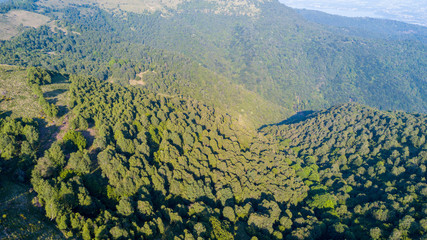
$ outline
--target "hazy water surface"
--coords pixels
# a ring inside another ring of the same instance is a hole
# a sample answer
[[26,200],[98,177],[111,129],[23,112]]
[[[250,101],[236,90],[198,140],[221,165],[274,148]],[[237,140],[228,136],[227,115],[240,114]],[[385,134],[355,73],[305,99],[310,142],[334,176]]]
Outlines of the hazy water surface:
[[391,19],[405,22],[415,24],[427,26],[427,0],[407,0],[403,1],[399,0],[372,0],[370,1],[362,0],[289,0],[278,0],[290,7],[304,9],[317,10],[333,14],[351,17],[367,17]]

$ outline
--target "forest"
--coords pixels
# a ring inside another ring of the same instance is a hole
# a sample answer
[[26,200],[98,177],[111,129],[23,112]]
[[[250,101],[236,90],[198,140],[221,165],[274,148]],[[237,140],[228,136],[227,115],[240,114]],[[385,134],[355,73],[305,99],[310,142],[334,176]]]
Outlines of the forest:
[[[392,39],[376,38],[372,32],[386,31],[381,21],[372,23],[370,31],[361,37],[356,34],[348,34],[309,22],[292,10],[276,1],[261,3],[259,16],[255,17],[236,15],[209,14],[202,11],[205,5],[189,2],[177,10],[170,10],[170,17],[164,17],[161,12],[142,14],[120,11],[112,13],[91,5],[56,9],[39,7],[58,25],[42,27],[25,32],[10,41],[5,41],[0,49],[0,61],[8,64],[26,66],[39,66],[69,74],[86,74],[128,85],[130,80],[137,80],[144,73],[140,87],[171,95],[181,94],[223,109],[230,109],[230,113],[237,117],[241,115],[256,127],[277,122],[291,116],[294,111],[317,110],[336,104],[354,101],[384,110],[400,110],[425,113],[427,104],[425,82],[427,63],[426,42],[418,39]],[[398,31],[413,31],[412,26],[403,25]]]
[[[27,120],[13,120],[9,118],[2,120],[2,150],[2,167],[7,172],[20,173],[23,180],[28,176],[37,195],[33,200],[36,205],[43,206],[47,218],[54,221],[65,237],[80,237],[84,239],[174,238],[191,239],[203,238],[220,239],[305,239],[309,238],[394,239],[415,239],[427,233],[427,191],[426,172],[427,150],[426,133],[427,119],[425,115],[400,112],[384,112],[356,104],[348,104],[313,113],[303,118],[264,127],[258,131],[245,128],[229,115],[192,99],[160,95],[140,88],[121,86],[89,77],[71,75],[69,90],[69,124],[63,135],[37,158],[35,147],[38,143],[37,123]],[[32,80],[37,69],[29,68],[27,78]]]
[[[52,19],[50,25],[28,29],[10,40],[0,42],[0,224],[0,239],[328,239],[424,239],[427,235],[427,161],[426,68],[425,41],[415,38],[399,39],[391,29],[389,38],[380,38],[368,31],[341,33],[332,28],[310,23],[291,9],[274,1],[252,1],[259,10],[258,15],[239,14],[239,9],[215,12],[215,3],[189,2],[167,10],[137,14],[118,9],[112,12],[91,4],[60,8],[45,7],[36,1],[15,0],[0,4],[3,13],[13,9],[38,10]],[[380,28],[382,22],[376,22],[371,28]],[[345,26],[353,30],[353,21]]]

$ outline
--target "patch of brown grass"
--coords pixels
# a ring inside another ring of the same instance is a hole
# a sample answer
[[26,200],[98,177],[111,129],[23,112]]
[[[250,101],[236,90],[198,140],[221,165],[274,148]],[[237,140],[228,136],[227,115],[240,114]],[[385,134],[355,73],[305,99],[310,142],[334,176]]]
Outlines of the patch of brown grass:
[[146,85],[146,82],[144,80],[144,78],[143,78],[146,73],[148,73],[148,71],[144,72],[142,72],[138,74],[137,75],[138,78],[139,76],[139,80],[129,80],[129,84],[133,86],[138,85],[142,85],[142,86]]
[[129,80],[129,84],[133,86],[139,85],[143,86],[147,84],[142,80]]

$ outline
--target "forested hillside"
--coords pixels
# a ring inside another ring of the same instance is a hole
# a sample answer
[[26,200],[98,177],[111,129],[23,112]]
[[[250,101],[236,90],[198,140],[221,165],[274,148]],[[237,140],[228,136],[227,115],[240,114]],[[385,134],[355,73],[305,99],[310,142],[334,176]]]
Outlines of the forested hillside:
[[[27,71],[27,69],[13,66],[0,66],[0,90],[1,94],[0,101],[0,166],[0,239],[63,239],[63,234],[56,228],[55,224],[45,217],[45,211],[38,205],[34,205],[32,201],[36,194],[29,183],[34,165],[45,147],[49,145],[49,142],[54,140],[57,127],[55,124],[62,124],[61,116],[49,117],[43,110],[60,109],[60,114],[64,115],[63,95],[68,87],[57,74],[48,75],[46,70],[36,71]],[[43,80],[50,83],[46,85],[34,85],[36,82],[40,84]],[[34,74],[39,75],[36,79]]]
[[[66,34],[60,31],[56,33],[46,26],[31,30],[11,41],[4,42],[3,51],[4,55],[0,57],[1,61],[11,64],[43,66],[55,71],[61,71],[62,73],[87,74],[103,80],[107,80],[124,85],[134,82],[137,86],[170,95],[183,95],[192,97],[229,111],[236,118],[240,116],[247,120],[249,125],[259,125],[272,120],[279,121],[283,115],[290,115],[292,110],[280,105],[269,102],[257,94],[248,90],[239,84],[234,83],[220,74],[213,72],[195,61],[176,53],[151,48],[141,44],[124,42],[123,37],[128,35],[121,33],[114,33],[108,26],[104,26],[106,20],[100,12],[100,23],[93,24],[87,34],[79,34],[80,30]],[[77,14],[75,10],[70,10],[73,14]],[[115,29],[122,26],[114,26]],[[90,21],[97,21],[91,18]],[[89,19],[85,18],[82,22]]]
[[416,37],[402,37],[399,31],[411,26],[399,25],[375,32],[384,22],[362,22],[367,28],[363,30],[354,28],[357,20],[344,21],[337,28],[310,22],[291,9],[275,1],[265,0],[224,1],[220,0],[172,0],[162,1],[142,0],[98,1],[10,0],[0,4],[0,14],[23,10],[45,14],[47,25],[39,27],[16,27],[17,35],[0,43],[0,239],[326,239],[423,239],[427,237],[427,129],[426,44],[422,27]]
[[[273,234],[273,224],[281,217],[281,207],[292,206],[303,200],[308,189],[284,160],[284,156],[277,153],[269,140],[245,129],[225,115],[194,100],[163,96],[138,89],[122,87],[90,78],[73,77],[70,89],[70,104],[73,108],[70,128],[62,140],[55,143],[38,161],[33,174],[32,183],[39,196],[40,203],[45,206],[47,217],[56,220],[58,227],[70,236],[82,234],[83,238],[133,238],[137,237],[156,238],[163,236],[193,236],[228,239],[237,233],[246,239],[248,235],[246,228],[253,224],[252,234],[257,234],[264,225],[256,225],[266,220],[267,233]],[[89,145],[81,132],[96,132],[96,139]]]
[[[291,115],[293,111],[316,109],[350,101],[354,101],[384,109],[426,112],[426,43],[411,39],[403,41],[352,37],[306,21],[291,9],[276,2],[256,2],[256,15],[245,15],[234,13],[212,12],[205,9],[215,9],[216,4],[189,1],[164,12],[148,12],[141,14],[121,11],[111,12],[88,5],[80,5],[76,8],[45,8],[38,6],[56,22],[57,29],[47,27],[33,30],[2,44],[0,58],[3,63],[26,65],[39,65],[68,73],[87,73],[102,79],[114,79],[124,84],[131,80],[139,80],[137,75],[148,70],[155,72],[143,76],[156,79],[154,84],[149,81],[143,87],[168,94],[183,94],[223,109],[232,109],[235,117],[241,116],[258,126],[268,123],[273,123]],[[187,91],[196,87],[198,91]],[[252,104],[247,104],[255,98]],[[200,94],[192,96],[195,92]]]
[[[37,195],[32,204],[44,207],[47,218],[54,221],[65,237],[98,238],[155,238],[163,237],[229,239],[248,239],[255,237],[262,239],[350,238],[361,239],[402,238],[417,239],[427,233],[426,190],[426,170],[427,152],[426,133],[427,119],[426,115],[384,112],[354,104],[338,106],[300,118],[294,118],[277,125],[268,126],[259,131],[243,126],[225,113],[188,98],[166,96],[133,87],[125,87],[88,77],[72,76],[68,94],[68,112],[54,142],[39,141],[48,133],[41,128],[41,138],[35,120],[15,120],[8,118],[2,119],[2,175],[20,177],[23,182],[36,162],[30,178]],[[47,222],[24,231],[13,228],[38,218],[38,212],[28,203],[19,209],[29,213],[19,216],[10,211],[3,215],[2,224],[17,237],[57,236]],[[50,84],[50,73],[40,69],[28,68],[27,73],[27,85]],[[2,179],[2,188],[15,184]]]
[[[68,132],[39,159],[33,173],[32,183],[49,218],[54,219],[67,236],[80,235],[86,239],[93,237],[133,238],[137,237],[156,238],[162,236],[178,236],[185,238],[248,239],[252,236],[267,239],[322,237],[333,238],[378,238],[382,236],[415,238],[426,233],[426,217],[427,185],[425,177],[427,154],[426,134],[427,118],[423,115],[412,115],[401,113],[385,113],[357,105],[345,105],[315,114],[307,120],[296,124],[266,127],[259,133],[243,129],[228,116],[192,100],[158,95],[133,88],[125,88],[88,78],[74,77],[69,91],[73,116]],[[89,146],[83,132],[96,132],[96,138]]]
[[328,238],[367,239],[417,239],[427,234],[427,184],[426,180],[427,146],[426,137],[427,120],[426,115],[408,114],[401,112],[388,113],[354,104],[349,104],[312,114],[304,121],[268,127],[262,130],[267,136],[275,136],[279,142],[279,149],[293,156],[291,166],[310,188],[305,202],[312,216],[326,224]]

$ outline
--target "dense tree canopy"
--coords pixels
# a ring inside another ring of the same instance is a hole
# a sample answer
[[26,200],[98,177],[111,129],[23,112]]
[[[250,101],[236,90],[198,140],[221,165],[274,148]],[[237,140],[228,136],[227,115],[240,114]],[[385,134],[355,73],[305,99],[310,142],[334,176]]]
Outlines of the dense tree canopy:
[[[236,234],[235,226],[244,226],[242,234],[269,236],[279,230],[275,225],[291,206],[295,206],[306,197],[308,188],[297,177],[294,170],[287,165],[284,156],[269,146],[269,139],[258,135],[252,130],[245,129],[229,116],[193,100],[176,97],[167,97],[134,88],[127,88],[90,78],[73,76],[70,91],[70,105],[75,119],[83,117],[98,134],[88,154],[86,142],[80,132],[73,130],[66,133],[62,142],[53,145],[37,163],[32,181],[49,217],[56,220],[59,226],[70,234],[85,235],[94,237],[101,233],[114,238],[129,237],[192,236],[210,236],[216,238],[227,238]],[[64,160],[58,152],[72,153]],[[73,223],[75,217],[79,219],[79,223]],[[91,231],[86,230],[86,224]]]
[[37,159],[36,152],[39,145],[39,138],[38,123],[30,119],[26,119],[18,120],[8,117],[0,119],[0,150],[1,148],[0,157],[0,174],[10,173],[14,174],[19,180],[23,181],[26,176],[26,171],[28,171]]
[[[229,116],[194,100],[177,97],[167,97],[135,88],[127,88],[90,78],[73,76],[70,91],[70,104],[74,118],[83,118],[97,134],[92,146],[83,145],[79,148],[67,148],[66,139],[76,139],[80,132],[75,130],[68,131],[62,142],[53,145],[38,162],[33,173],[32,182],[46,210],[47,216],[55,221],[69,236],[126,238],[171,236],[227,239],[231,238],[248,239],[254,236],[265,239],[344,238],[376,238],[396,235],[415,238],[424,234],[426,191],[426,116],[383,112],[353,104],[345,105],[309,115],[308,120],[263,128],[259,133],[243,127]],[[72,151],[64,160],[63,155]]]
[[267,127],[262,131],[266,134],[274,136],[278,139],[280,150],[293,156],[289,160],[291,166],[310,188],[306,202],[309,208],[314,209],[314,217],[334,227],[329,236],[342,235],[365,239],[371,237],[375,239],[391,237],[398,234],[402,238],[417,238],[427,233],[424,228],[427,211],[426,205],[427,199],[426,165],[427,161],[427,119],[425,115],[411,114],[400,112],[383,112],[354,104],[348,104],[310,115],[307,120],[296,123]]
[[[35,119],[6,117],[11,113],[5,112],[0,115],[0,180],[9,177],[31,185],[34,190],[32,203],[68,238],[87,239],[406,239],[421,239],[427,237],[427,116],[421,113],[387,112],[360,105],[361,103],[385,109],[427,112],[426,74],[427,58],[425,41],[418,39],[385,38],[353,30],[346,34],[305,21],[292,10],[274,1],[257,2],[255,15],[238,14],[234,11],[204,11],[215,2],[189,1],[175,9],[139,14],[120,11],[106,11],[88,4],[61,8],[37,5],[31,0],[14,0],[0,6],[0,13],[15,9],[37,10],[53,18],[50,25],[27,30],[8,41],[0,41],[0,63],[27,66],[26,85],[42,111]],[[52,96],[62,92],[60,88],[46,93],[45,88],[54,84],[58,73],[71,74],[68,91],[64,89],[68,104],[61,111]],[[356,101],[324,110],[318,110],[333,104]],[[265,125],[279,121],[297,112],[295,116],[279,124]],[[0,83],[17,79],[4,79],[0,75]],[[307,109],[320,111],[299,112]]]

